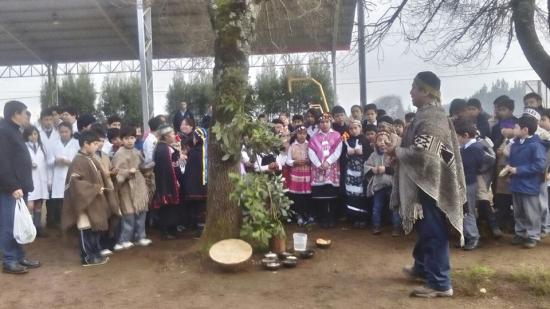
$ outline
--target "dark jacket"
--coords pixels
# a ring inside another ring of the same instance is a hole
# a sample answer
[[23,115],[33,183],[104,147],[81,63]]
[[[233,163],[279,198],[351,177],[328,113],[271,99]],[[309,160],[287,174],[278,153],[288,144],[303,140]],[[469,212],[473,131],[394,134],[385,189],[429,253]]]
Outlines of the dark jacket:
[[0,123],[0,192],[10,194],[19,189],[22,189],[24,193],[28,193],[34,190],[32,178],[32,162],[21,132],[18,125],[10,120],[5,120]]
[[478,142],[475,143],[466,148],[461,147],[460,153],[461,153],[464,170],[466,185],[469,185],[477,183],[477,175],[481,173],[483,162],[484,155],[483,151]]
[[179,132],[182,121],[187,118],[194,119],[194,117],[190,110],[188,109],[182,114],[181,110],[178,110],[175,114],[173,118],[173,122],[174,130],[177,132]]
[[486,113],[482,111],[478,116],[476,120],[476,126],[482,138],[489,137],[490,137],[491,133],[491,129],[489,124],[489,120],[490,116]]
[[509,161],[509,165],[516,168],[516,174],[511,176],[510,191],[514,193],[520,193],[534,195],[538,195],[540,190],[540,185],[542,181],[542,176],[545,170],[546,164],[546,152],[545,148],[542,144],[540,139],[536,134],[533,137],[525,139],[522,145],[519,139],[515,139],[511,147]]

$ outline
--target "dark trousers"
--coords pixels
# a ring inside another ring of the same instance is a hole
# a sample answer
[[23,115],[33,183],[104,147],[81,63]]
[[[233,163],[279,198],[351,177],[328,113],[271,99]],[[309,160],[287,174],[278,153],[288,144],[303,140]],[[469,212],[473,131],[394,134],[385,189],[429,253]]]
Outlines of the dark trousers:
[[495,194],[493,199],[496,212],[495,211],[495,215],[497,223],[501,228],[505,229],[509,232],[514,232],[514,224],[515,224],[513,211],[512,206],[513,205],[512,194]]
[[311,216],[309,206],[311,198],[311,194],[299,194],[291,193],[290,192],[289,197],[293,202],[291,206],[292,211],[294,211],[296,219],[297,218],[305,218]]
[[166,235],[168,234],[175,235],[177,230],[176,228],[180,220],[180,214],[181,214],[179,205],[162,205],[159,210],[159,227],[161,234]]
[[423,219],[417,221],[416,227],[418,238],[413,254],[415,260],[414,267],[415,272],[426,279],[428,286],[433,289],[441,291],[445,291],[451,288],[451,277],[448,234],[445,215],[436,205],[436,201],[420,190],[419,190],[420,201],[422,205],[423,213]]
[[0,248],[3,252],[3,266],[11,266],[24,259],[25,255],[23,248],[14,238],[13,234],[15,209],[16,205],[16,200],[8,193],[0,193]]
[[336,222],[337,216],[336,210],[338,206],[338,200],[334,198],[328,199],[316,199],[315,203],[317,204],[317,210],[318,208],[317,216],[317,220],[322,224],[333,224]]
[[85,229],[83,230],[79,230],[79,238],[80,252],[81,262],[89,262],[93,260],[101,257],[100,253],[102,249],[100,244],[101,232],[92,231],[91,229]]
[[182,219],[181,223],[188,229],[196,229],[203,225],[205,221],[206,215],[205,217],[206,209],[206,200],[185,200],[182,207],[180,207],[181,211]]
[[54,227],[59,227],[61,222],[61,214],[63,202],[63,199],[49,199],[46,203],[47,214],[46,215],[46,220],[47,226],[51,228]]

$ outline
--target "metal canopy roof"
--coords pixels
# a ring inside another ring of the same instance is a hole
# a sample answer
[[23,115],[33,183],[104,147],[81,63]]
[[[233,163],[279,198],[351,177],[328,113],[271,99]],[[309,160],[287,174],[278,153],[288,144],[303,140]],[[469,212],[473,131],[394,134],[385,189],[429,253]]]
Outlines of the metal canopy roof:
[[[114,60],[138,59],[138,38],[135,0],[0,0],[0,66]],[[354,19],[356,0],[270,0],[262,4],[257,23],[257,39],[253,46],[253,54],[259,54],[322,51],[349,49]],[[212,56],[214,38],[208,14],[206,0],[152,0],[151,5],[152,9],[153,47],[154,58],[178,58]]]

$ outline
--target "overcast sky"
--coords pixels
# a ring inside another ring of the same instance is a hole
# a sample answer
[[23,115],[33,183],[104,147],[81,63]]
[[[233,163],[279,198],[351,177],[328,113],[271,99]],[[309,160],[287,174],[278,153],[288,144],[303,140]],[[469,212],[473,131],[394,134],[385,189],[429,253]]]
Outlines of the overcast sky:
[[[417,72],[425,70],[432,70],[442,78],[443,101],[448,102],[456,97],[468,97],[478,90],[483,84],[489,85],[498,79],[504,79],[510,82],[516,81],[535,80],[539,79],[527,62],[518,44],[514,42],[506,58],[501,64],[489,63],[482,66],[460,66],[452,68],[425,62],[414,53],[423,46],[411,46],[408,50],[406,44],[398,42],[392,45],[386,44],[383,48],[383,60],[375,52],[367,54],[367,94],[369,102],[386,95],[396,95],[400,97],[406,109],[410,104],[410,98],[409,93],[411,82]],[[337,87],[338,103],[348,110],[354,104],[359,104],[359,80],[357,56],[355,52],[338,52],[337,73]],[[39,98],[43,78],[17,78],[13,79],[0,79],[0,108],[7,101],[13,99],[19,99],[29,106],[33,116],[38,114],[40,109]],[[154,81],[155,113],[163,113],[166,101],[165,97],[173,72],[154,72]],[[92,75],[98,91],[104,78],[103,75]],[[502,54],[503,46],[495,48],[494,59],[498,59]],[[258,70],[251,70],[251,81]]]

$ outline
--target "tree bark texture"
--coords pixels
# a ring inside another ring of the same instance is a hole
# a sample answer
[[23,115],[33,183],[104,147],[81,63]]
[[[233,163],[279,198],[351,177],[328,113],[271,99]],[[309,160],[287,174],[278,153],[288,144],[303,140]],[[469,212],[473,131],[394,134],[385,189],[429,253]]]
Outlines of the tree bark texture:
[[513,17],[517,39],[529,63],[545,85],[550,88],[550,56],[543,47],[537,34],[534,20],[535,6],[535,0],[512,0]]
[[[215,92],[215,98],[213,106],[213,123],[219,122],[222,126],[231,122],[236,114],[244,111],[244,105],[247,92],[248,80],[248,56],[250,52],[250,40],[254,37],[255,4],[245,0],[209,0],[208,6],[211,22],[215,35],[215,65],[213,77]],[[218,241],[230,238],[239,238],[242,218],[242,211],[236,202],[230,201],[229,194],[234,189],[229,177],[229,173],[239,173],[239,157],[223,161],[224,154],[221,148],[220,142],[240,143],[240,140],[230,141],[217,141],[215,136],[210,136],[208,146],[208,191],[206,225],[201,240],[201,249],[203,253],[207,253],[210,247]]]

